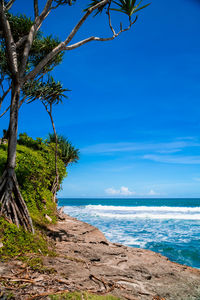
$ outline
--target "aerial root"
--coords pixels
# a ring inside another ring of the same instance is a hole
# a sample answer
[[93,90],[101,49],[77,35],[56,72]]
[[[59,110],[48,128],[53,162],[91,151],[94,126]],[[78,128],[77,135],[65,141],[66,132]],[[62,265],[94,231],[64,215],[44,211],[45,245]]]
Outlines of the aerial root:
[[17,225],[18,228],[20,224],[24,229],[34,233],[34,230],[31,218],[28,211],[26,204],[21,194],[15,173],[13,169],[7,169],[9,170],[5,170],[0,180],[0,216],[3,216],[11,222]]

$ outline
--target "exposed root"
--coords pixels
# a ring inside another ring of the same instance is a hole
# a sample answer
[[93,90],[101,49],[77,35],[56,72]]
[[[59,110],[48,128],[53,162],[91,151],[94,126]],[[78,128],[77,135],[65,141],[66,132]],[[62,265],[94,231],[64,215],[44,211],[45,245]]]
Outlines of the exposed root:
[[5,170],[0,180],[0,216],[3,216],[11,222],[15,224],[19,227],[19,225],[23,226],[25,230],[27,230],[33,233],[34,233],[34,230],[31,218],[28,211],[26,204],[21,194],[17,180],[14,170],[10,168]]
[[10,281],[8,282],[24,282],[28,283],[35,284],[35,281],[30,279],[25,278],[21,278],[6,276],[0,276],[0,279],[4,280],[5,279]]
[[38,294],[33,296],[31,296],[28,298],[27,299],[27,300],[31,300],[39,298],[46,296],[52,295],[56,295],[65,293],[69,293],[69,290],[63,290],[59,291],[51,290],[51,291],[43,293]]
[[105,290],[104,293],[108,293],[112,292],[115,288],[120,289],[124,289],[124,287],[114,282],[107,282],[101,278],[99,278],[92,274],[90,274],[89,278],[95,282],[97,281],[98,282],[102,283],[104,287]]

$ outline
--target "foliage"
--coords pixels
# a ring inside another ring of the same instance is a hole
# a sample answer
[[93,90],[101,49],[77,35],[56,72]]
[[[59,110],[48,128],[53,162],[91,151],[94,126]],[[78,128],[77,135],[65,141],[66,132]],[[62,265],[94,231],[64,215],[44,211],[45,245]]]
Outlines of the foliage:
[[[51,52],[55,47],[59,45],[60,42],[58,38],[53,38],[51,35],[46,37],[40,37],[41,33],[34,41],[30,52],[28,65],[30,69],[36,66],[43,58],[47,56],[47,54]],[[62,62],[62,59],[64,54],[65,53],[61,52],[55,56],[43,69],[42,72],[47,73],[45,72],[50,72],[53,68]]]
[[[51,274],[56,273],[56,270],[54,268],[50,268],[44,265],[43,259],[44,258],[38,255],[35,255],[31,257],[27,256],[21,256],[20,259],[22,261],[25,263],[26,263],[27,267],[28,267],[34,271],[36,271],[40,273],[46,273]],[[52,254],[49,250],[47,254],[52,256]]]
[[49,76],[47,81],[46,82],[42,81],[39,81],[39,82],[35,80],[26,82],[23,88],[23,94],[29,98],[29,103],[38,99],[40,99],[46,103],[49,104],[57,104],[61,102],[62,102],[62,97],[67,98],[67,97],[64,93],[69,90],[68,89],[64,89],[62,84],[58,81],[58,82],[55,81],[52,76]]
[[85,292],[73,292],[69,293],[65,293],[60,295],[51,295],[49,296],[51,300],[81,300],[85,299],[90,300],[120,300],[120,299],[111,295],[107,295],[103,296],[92,294]]
[[[56,144],[56,151],[54,151],[55,145],[47,144],[40,142],[40,150],[29,148],[25,145],[19,145],[16,150],[18,120],[19,107],[23,104],[26,98],[20,99],[21,93],[27,81],[34,80],[41,82],[53,68],[62,61],[63,52],[75,49],[83,45],[92,41],[109,41],[118,37],[121,33],[129,30],[135,22],[137,18],[132,22],[131,15],[138,10],[141,2],[135,6],[136,0],[109,0],[105,1],[97,0],[90,0],[93,2],[89,6],[86,13],[82,16],[68,35],[65,40],[61,42],[57,39],[52,38],[52,36],[44,37],[40,31],[42,24],[51,11],[62,5],[70,5],[77,0],[47,0],[41,12],[38,6],[38,1],[34,1],[34,20],[23,15],[14,16],[8,11],[14,2],[14,0],[8,2],[0,1],[0,74],[1,88],[3,95],[0,100],[0,106],[11,90],[11,104],[6,110],[10,109],[10,114],[8,147],[9,153],[6,166],[4,159],[3,163],[5,170],[0,188],[0,201],[2,205],[2,211],[5,216],[13,222],[23,225],[27,229],[34,232],[33,225],[26,206],[21,196],[15,176],[15,171],[21,187],[22,194],[25,199],[30,212],[41,211],[48,210],[47,200],[50,196],[52,183],[52,175],[58,177],[56,162],[57,152],[57,141]],[[93,36],[74,43],[70,43],[87,19],[95,10],[98,12],[104,8],[103,3],[107,9],[108,21],[108,25],[112,32],[112,37],[102,38]],[[51,119],[56,138],[56,132],[51,112],[52,110],[52,103],[58,103],[64,95],[62,86],[51,80],[51,82],[47,82],[47,86],[41,83],[39,94],[46,97],[45,101],[50,105],[50,111],[43,101],[43,103]],[[77,161],[79,157],[78,151],[66,140],[62,139],[60,143],[60,155],[59,163],[64,162],[64,166]],[[126,13],[129,17],[129,25],[124,29],[120,23],[120,30],[116,33],[111,23],[110,9]],[[52,153],[55,152],[55,174],[52,170]],[[121,8],[110,8],[113,3]],[[53,90],[52,86],[58,88],[58,92]],[[62,179],[62,172],[59,171],[59,178]],[[18,153],[16,163],[16,151],[17,149]],[[94,7],[94,3],[99,4]],[[27,143],[31,144],[30,139]],[[34,95],[32,100],[36,99]],[[6,150],[5,147],[0,150]],[[7,90],[4,90],[5,85]]]
[[[60,42],[58,38],[53,38],[51,35],[46,37],[45,38],[39,30],[33,42],[30,52],[29,58],[27,64],[27,71],[29,71],[33,68],[49,53],[57,46]],[[21,15],[14,15],[7,11],[7,17],[10,24],[11,30],[13,37],[14,42],[18,42],[29,34],[31,27],[34,23],[31,19],[25,15],[19,14]],[[9,76],[11,76],[7,62],[6,52],[4,40],[2,36],[0,36],[0,43],[1,41],[0,50],[0,68],[2,73],[6,73]],[[52,70],[55,66],[61,63],[64,53],[60,52],[43,68],[42,72],[48,72]],[[25,39],[17,49],[18,61],[20,62],[23,56],[24,44],[26,40]],[[0,23],[0,33],[1,31],[1,25]]]
[[[58,154],[61,160],[64,162],[65,166],[69,165],[71,163],[76,163],[78,162],[80,153],[79,154],[79,149],[76,149],[69,140],[67,140],[64,136],[60,135],[57,135],[57,139],[60,151]],[[47,141],[49,143],[55,143],[55,135],[53,134],[49,134],[49,137]]]
[[[145,5],[141,7],[140,5],[142,2],[142,0],[137,4],[136,5],[136,0],[121,0],[113,1],[115,0],[110,0],[109,2],[104,5],[100,7],[97,11],[95,15],[102,12],[105,8],[109,7],[111,10],[116,11],[123,13],[124,13],[130,17],[135,13],[141,10],[150,5],[150,3]],[[91,0],[91,2],[88,7],[83,11],[85,11],[101,2],[103,0]],[[110,8],[110,7],[113,2],[118,8]]]
[[23,145],[34,150],[41,150],[42,148],[43,140],[40,138],[36,138],[36,140],[35,140],[30,137],[25,133],[21,134],[19,134],[18,145]]
[[[47,223],[45,216],[46,214],[50,216],[54,222],[56,220],[55,214],[56,204],[52,200],[51,188],[55,177],[55,160],[54,145],[53,143],[47,144],[39,138],[35,140],[24,134],[20,134],[18,142],[17,151],[16,174],[21,190],[22,195],[26,203],[32,218],[37,224],[43,224]],[[6,163],[7,151],[7,145],[0,145],[0,175],[2,174]],[[58,158],[59,183],[61,183],[66,174],[66,169],[62,160]]]
[[31,28],[31,27],[34,23],[31,19],[25,15],[21,14],[17,16],[14,15],[8,12],[7,13],[7,17],[10,24],[11,29],[14,41],[16,42],[25,35],[28,35]]
[[[91,0],[91,2],[86,9],[83,10],[86,11],[90,8],[96,5],[102,1],[100,0]],[[109,5],[110,5],[111,1],[110,2],[103,5],[99,8],[98,9],[96,13],[95,12],[95,16],[100,13],[102,13],[105,8]]]
[[141,7],[140,6],[142,0],[136,5],[136,0],[121,0],[115,1],[113,0],[113,2],[120,8],[112,8],[112,10],[113,10],[127,14],[130,17],[135,13],[141,10],[150,5],[151,4],[147,4]]
[[[27,253],[39,253],[46,254],[50,252],[45,238],[39,230],[49,222],[44,215],[49,215],[54,223],[56,220],[56,205],[52,200],[51,187],[53,183],[55,175],[55,162],[54,143],[47,143],[40,138],[33,139],[24,133],[19,135],[17,150],[17,154],[16,173],[21,192],[27,205],[31,216],[36,226],[37,234],[35,235],[25,231],[20,227],[18,229],[16,225],[8,223],[4,218],[0,218],[0,240],[3,244],[3,246],[0,250],[0,258],[4,259]],[[0,175],[2,175],[6,163],[7,155],[7,144],[2,144],[0,147]],[[66,169],[62,160],[58,158],[58,167],[60,184],[66,175]],[[43,272],[52,272],[52,270],[46,270],[38,261],[37,265],[34,260],[32,264]]]
[[70,5],[71,6],[73,2],[77,1],[75,0],[54,0],[54,2],[58,5],[56,6],[65,5]]
[[1,260],[5,259],[19,255],[22,255],[26,253],[41,253],[46,254],[48,253],[48,249],[46,241],[39,231],[36,236],[28,232],[26,232],[21,228],[17,228],[17,226],[13,224],[8,223],[5,219],[1,217],[0,220],[0,240],[3,244],[3,247],[0,248],[0,256]]

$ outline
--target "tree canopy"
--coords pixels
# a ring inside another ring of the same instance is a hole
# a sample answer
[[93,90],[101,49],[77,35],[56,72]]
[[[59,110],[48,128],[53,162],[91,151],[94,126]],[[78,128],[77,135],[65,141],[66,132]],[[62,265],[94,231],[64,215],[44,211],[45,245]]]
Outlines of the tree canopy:
[[[51,118],[52,124],[54,126],[51,113],[52,105],[59,102],[64,95],[64,90],[62,86],[52,78],[47,79],[44,84],[43,79],[62,61],[63,53],[69,51],[73,50],[93,41],[100,42],[110,41],[116,38],[121,34],[131,29],[137,19],[136,13],[150,4],[141,5],[142,1],[130,0],[91,0],[87,7],[84,9],[83,14],[75,25],[62,41],[51,36],[45,37],[40,30],[43,23],[50,13],[62,5],[64,9],[69,9],[72,4],[79,3],[75,0],[44,0],[46,1],[33,0],[33,19],[22,14],[18,16],[13,15],[10,11],[12,5],[20,5],[17,1],[13,0],[8,1],[0,0],[0,87],[1,91],[0,102],[0,109],[3,102],[9,93],[11,97],[10,104],[7,110],[10,110],[10,117],[8,133],[7,161],[4,171],[0,180],[0,200],[1,206],[0,213],[18,225],[21,224],[24,228],[34,232],[32,221],[18,185],[15,171],[16,163],[17,140],[19,109],[28,97],[31,102],[38,97],[43,97],[43,103]],[[109,37],[89,36],[75,42],[73,40],[88,18],[92,15],[96,15],[106,13],[108,29],[111,33]],[[112,17],[113,13],[127,14],[129,24],[125,26],[120,22],[120,29],[115,29],[112,23]],[[71,148],[65,148],[66,152]]]

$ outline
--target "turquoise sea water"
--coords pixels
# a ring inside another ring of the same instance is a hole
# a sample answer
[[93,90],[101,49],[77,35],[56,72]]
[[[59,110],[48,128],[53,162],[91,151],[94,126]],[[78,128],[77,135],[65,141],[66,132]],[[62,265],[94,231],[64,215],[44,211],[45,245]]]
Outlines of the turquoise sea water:
[[200,268],[200,199],[120,199],[59,199],[59,206],[64,206],[64,211],[68,214],[81,220],[91,224],[99,228],[111,242],[115,242],[134,247],[138,247],[158,252],[167,257],[171,260],[179,263],[188,265],[193,267]]

